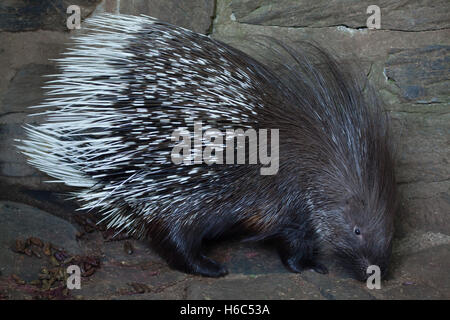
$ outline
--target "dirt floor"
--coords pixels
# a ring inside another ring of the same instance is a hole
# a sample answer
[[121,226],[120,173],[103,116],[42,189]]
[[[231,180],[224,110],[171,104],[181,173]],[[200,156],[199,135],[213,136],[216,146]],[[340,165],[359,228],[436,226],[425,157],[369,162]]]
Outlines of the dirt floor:
[[[212,279],[189,275],[171,269],[142,241],[128,239],[109,241],[110,234],[97,229],[89,219],[78,218],[78,223],[73,224],[38,209],[19,203],[4,201],[0,203],[0,261],[2,261],[0,279],[0,298],[5,299],[329,299],[450,299],[450,279],[448,275],[450,256],[450,244],[436,245],[406,256],[395,251],[390,279],[381,283],[381,289],[368,289],[365,283],[361,283],[346,276],[330,261],[330,274],[322,275],[309,270],[299,275],[288,272],[281,263],[274,249],[269,245],[232,242],[221,243],[211,249],[210,256],[227,265],[230,274],[221,279]],[[66,290],[67,267],[73,263],[81,266],[81,289]],[[445,243],[445,239],[430,239],[436,244]]]
[[[29,109],[45,99],[44,76],[58,72],[53,59],[60,57],[74,31],[68,31],[65,22],[67,1],[59,0],[34,1],[10,0],[0,7],[0,299],[350,299],[450,299],[450,293],[450,126],[449,82],[450,66],[450,28],[448,15],[450,4],[449,0],[434,0],[431,7],[427,1],[383,1],[381,5],[381,30],[368,30],[366,9],[373,1],[347,1],[349,7],[343,8],[340,0],[295,1],[287,0],[78,0],[83,18],[103,12],[149,15],[225,42],[250,54],[253,36],[268,36],[294,47],[301,46],[301,41],[312,41],[336,55],[342,62],[357,66],[367,77],[380,95],[392,120],[393,139],[396,146],[396,169],[400,209],[396,218],[396,231],[390,277],[381,283],[381,289],[368,289],[366,284],[347,277],[332,260],[327,262],[331,273],[323,275],[309,271],[299,274],[288,273],[271,245],[230,242],[222,242],[211,248],[210,255],[228,266],[229,274],[221,279],[211,279],[188,275],[172,270],[150,249],[145,241],[126,239],[111,241],[111,235],[97,226],[93,218],[76,211],[77,206],[60,195],[70,191],[60,185],[47,183],[48,177],[29,165],[15,146],[16,140],[25,138],[23,124],[40,122],[42,117],[29,117],[35,109]],[[66,289],[67,269],[71,264],[81,267],[81,289]]]

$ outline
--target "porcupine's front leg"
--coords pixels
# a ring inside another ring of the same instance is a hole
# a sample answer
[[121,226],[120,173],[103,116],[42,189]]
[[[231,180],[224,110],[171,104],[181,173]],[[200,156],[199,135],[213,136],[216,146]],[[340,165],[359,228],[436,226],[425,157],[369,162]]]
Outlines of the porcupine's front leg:
[[322,274],[327,274],[328,270],[324,265],[317,261],[317,243],[315,237],[314,230],[307,223],[300,226],[291,226],[284,228],[278,240],[278,251],[282,261],[289,270],[299,273],[305,270],[311,269]]
[[226,268],[219,263],[207,257],[201,253],[201,239],[198,233],[190,232],[189,234],[197,237],[195,240],[189,239],[193,237],[186,236],[184,233],[170,233],[162,239],[158,239],[157,244],[153,243],[155,248],[159,253],[168,263],[173,268],[187,273],[200,275],[208,277],[219,277],[224,276],[229,273]]

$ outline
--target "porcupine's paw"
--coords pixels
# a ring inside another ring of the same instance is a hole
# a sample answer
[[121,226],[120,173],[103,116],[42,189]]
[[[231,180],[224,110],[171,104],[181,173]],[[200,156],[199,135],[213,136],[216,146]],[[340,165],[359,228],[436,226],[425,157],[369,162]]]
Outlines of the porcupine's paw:
[[299,259],[295,257],[291,257],[284,260],[283,261],[287,268],[293,272],[298,273],[300,273],[306,270],[312,270],[318,273],[322,274],[326,274],[328,273],[328,269],[321,263],[320,262],[309,259]]
[[224,266],[217,262],[203,255],[199,255],[198,258],[192,261],[188,269],[189,273],[201,275],[207,277],[220,277],[224,276],[228,274],[228,270]]

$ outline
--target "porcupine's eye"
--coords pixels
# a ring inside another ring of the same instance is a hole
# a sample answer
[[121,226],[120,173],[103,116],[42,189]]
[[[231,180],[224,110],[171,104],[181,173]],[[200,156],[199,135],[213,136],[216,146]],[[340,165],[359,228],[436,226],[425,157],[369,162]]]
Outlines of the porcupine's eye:
[[361,232],[359,228],[355,226],[354,229],[354,233],[359,236],[360,234],[361,236]]

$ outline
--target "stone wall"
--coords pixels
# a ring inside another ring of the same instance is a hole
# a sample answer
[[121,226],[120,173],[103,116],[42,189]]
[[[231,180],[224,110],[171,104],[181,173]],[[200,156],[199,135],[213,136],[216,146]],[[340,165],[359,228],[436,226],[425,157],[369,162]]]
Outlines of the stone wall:
[[[40,191],[60,191],[56,185],[43,183],[46,177],[26,164],[25,159],[14,149],[14,139],[23,137],[22,124],[39,121],[40,117],[27,117],[33,111],[27,108],[43,100],[43,75],[57,72],[51,58],[56,58],[64,49],[71,34],[65,27],[65,9],[70,3],[82,6],[82,18],[105,11],[115,13],[146,14],[211,36],[244,50],[249,50],[249,39],[256,35],[269,35],[295,47],[303,40],[313,41],[333,52],[345,62],[358,64],[380,93],[393,120],[396,146],[398,181],[401,194],[401,207],[399,223],[399,235],[410,234],[412,230],[443,239],[450,237],[450,164],[450,115],[449,96],[450,48],[450,2],[446,0],[402,1],[378,1],[377,5],[381,8],[381,30],[370,30],[365,26],[368,15],[365,10],[373,1],[325,0],[216,0],[150,0],[111,0],[31,1],[7,0],[0,4],[0,117],[0,197],[34,204],[43,203]],[[39,193],[25,193],[31,190]]]

